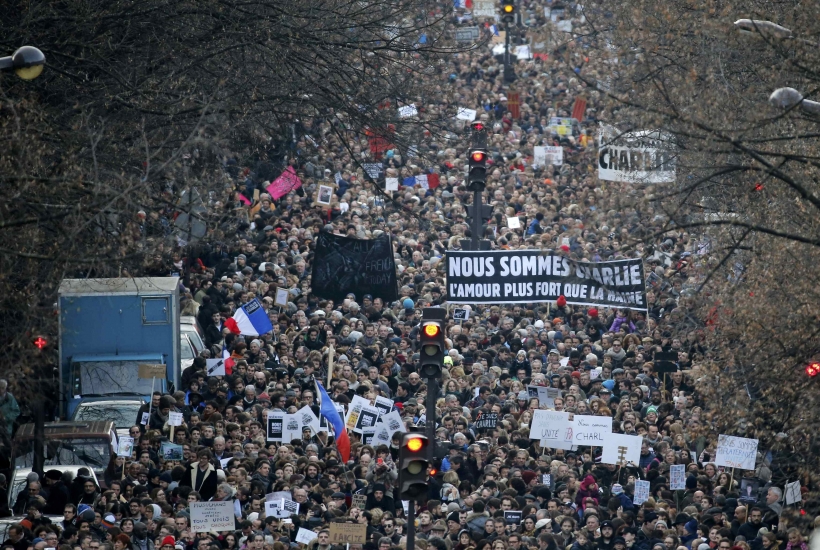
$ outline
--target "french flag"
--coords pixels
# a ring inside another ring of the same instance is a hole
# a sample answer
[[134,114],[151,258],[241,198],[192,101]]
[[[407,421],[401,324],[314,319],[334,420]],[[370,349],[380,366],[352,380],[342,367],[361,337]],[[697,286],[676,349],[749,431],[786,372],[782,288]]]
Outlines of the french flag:
[[489,28],[493,35],[498,36],[499,36],[498,28],[497,25],[494,24],[489,27]]
[[326,418],[329,423],[333,426],[336,446],[342,458],[345,463],[349,461],[351,448],[350,441],[344,422],[339,413],[336,409],[326,391],[318,380],[314,379],[316,386],[320,402],[320,414]]
[[232,369],[235,364],[235,362],[231,356],[230,352],[227,349],[223,344],[222,352],[222,356],[225,368],[226,375],[232,375]]
[[225,321],[225,325],[233,333],[248,336],[258,336],[272,331],[273,327],[269,318],[258,299],[255,299],[241,306],[235,313],[232,318]]

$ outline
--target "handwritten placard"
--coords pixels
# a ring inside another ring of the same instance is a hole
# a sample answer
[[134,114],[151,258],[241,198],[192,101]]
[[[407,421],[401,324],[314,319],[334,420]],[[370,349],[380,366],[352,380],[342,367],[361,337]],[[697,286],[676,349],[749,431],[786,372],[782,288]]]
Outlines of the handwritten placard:
[[199,533],[217,531],[225,531],[235,529],[234,504],[234,500],[224,501],[194,502],[190,503],[190,511],[191,531]]
[[716,449],[715,465],[750,470],[754,470],[757,454],[758,440],[754,439],[738,437],[726,435],[719,435],[717,450]]

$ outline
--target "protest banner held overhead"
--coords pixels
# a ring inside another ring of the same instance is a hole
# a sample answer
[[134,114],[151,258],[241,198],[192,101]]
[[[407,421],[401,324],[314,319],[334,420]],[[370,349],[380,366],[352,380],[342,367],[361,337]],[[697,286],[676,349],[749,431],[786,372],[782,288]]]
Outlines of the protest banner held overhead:
[[670,137],[661,133],[648,131],[621,133],[612,126],[601,126],[598,136],[598,177],[602,180],[641,183],[658,183],[675,181],[675,155]]
[[567,258],[542,252],[538,250],[518,250],[514,251],[447,251],[447,280],[448,302],[460,304],[483,304],[551,302],[563,296],[568,304],[619,307],[646,309],[645,280],[641,259],[620,260],[594,263],[571,261]]
[[313,293],[322,298],[342,301],[349,292],[358,296],[367,294],[381,298],[385,301],[393,301],[398,298],[396,270],[390,237],[384,236],[370,240],[365,240],[345,237],[322,231],[317,239],[312,285]]
[[716,451],[715,464],[721,466],[751,470],[755,468],[757,453],[758,440],[720,434],[718,439],[718,443]]

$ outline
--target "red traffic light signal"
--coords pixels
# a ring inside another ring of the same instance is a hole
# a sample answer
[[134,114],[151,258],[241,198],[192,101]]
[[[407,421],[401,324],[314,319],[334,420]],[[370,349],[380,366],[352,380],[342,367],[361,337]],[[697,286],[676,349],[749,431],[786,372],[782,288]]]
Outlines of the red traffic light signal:
[[416,452],[422,449],[424,443],[422,439],[417,437],[414,437],[407,440],[406,443],[407,448],[411,451]]
[[426,324],[423,329],[425,334],[430,337],[435,337],[441,332],[440,328],[438,324]]
[[820,363],[814,362],[805,367],[805,371],[808,376],[812,378],[820,374]]
[[477,121],[472,123],[472,130],[475,131],[479,131],[479,132],[484,130],[484,126],[483,122]]
[[485,160],[486,156],[485,152],[479,151],[474,151],[471,157],[473,161],[478,162],[482,162]]
[[40,336],[36,338],[33,342],[34,345],[40,350],[44,349],[48,344],[47,340]]

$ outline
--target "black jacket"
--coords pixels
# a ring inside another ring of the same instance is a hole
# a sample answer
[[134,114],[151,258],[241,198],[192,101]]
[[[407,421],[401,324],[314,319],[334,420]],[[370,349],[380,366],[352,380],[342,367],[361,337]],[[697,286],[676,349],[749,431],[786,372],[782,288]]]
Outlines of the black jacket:
[[212,464],[209,464],[208,468],[204,473],[204,478],[197,484],[197,478],[198,462],[195,462],[188,467],[188,470],[180,482],[180,486],[185,486],[190,487],[199,493],[204,501],[208,501],[215,496],[218,483],[216,470]]

